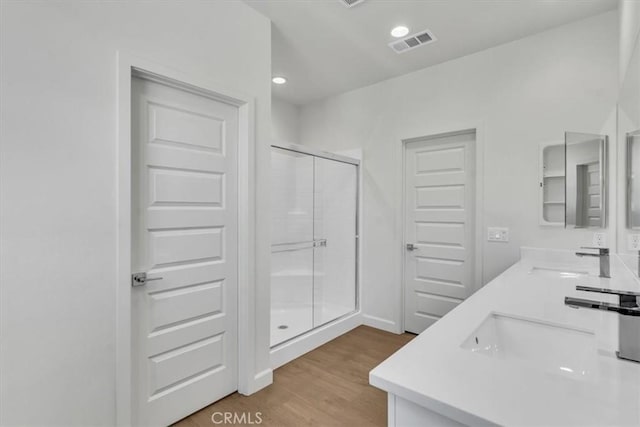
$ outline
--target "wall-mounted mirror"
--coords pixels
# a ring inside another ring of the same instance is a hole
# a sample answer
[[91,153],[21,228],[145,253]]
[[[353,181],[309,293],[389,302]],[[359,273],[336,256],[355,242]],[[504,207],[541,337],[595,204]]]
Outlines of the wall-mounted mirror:
[[633,229],[640,229],[640,129],[633,132],[627,133],[626,137],[627,155],[627,206],[627,227]]
[[638,233],[640,226],[640,104],[640,36],[636,36],[636,41],[631,52],[626,70],[623,70],[624,78],[621,84],[618,97],[617,122],[618,170],[618,181],[617,204],[618,212],[617,249],[619,254],[631,255],[621,257],[633,271],[637,269],[637,247],[630,236]]
[[565,228],[605,228],[607,217],[606,207],[607,193],[607,136],[572,132],[565,132]]

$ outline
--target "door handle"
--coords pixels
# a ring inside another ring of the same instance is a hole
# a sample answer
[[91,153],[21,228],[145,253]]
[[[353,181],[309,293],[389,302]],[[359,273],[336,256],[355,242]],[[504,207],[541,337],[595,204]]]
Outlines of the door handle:
[[314,247],[326,247],[327,245],[327,239],[321,239],[317,240],[314,240]]
[[132,279],[131,284],[133,287],[137,287],[145,285],[148,281],[160,280],[164,279],[162,277],[158,277],[148,278],[146,272],[139,272],[137,273],[133,273],[132,275]]
[[411,243],[407,243],[406,245],[406,249],[409,251],[413,251],[418,249],[418,248],[415,244]]

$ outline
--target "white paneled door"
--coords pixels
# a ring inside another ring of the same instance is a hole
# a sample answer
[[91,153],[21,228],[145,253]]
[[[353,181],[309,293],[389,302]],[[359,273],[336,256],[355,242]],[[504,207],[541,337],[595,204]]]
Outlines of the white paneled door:
[[407,143],[405,151],[405,262],[404,279],[405,309],[404,329],[409,332],[420,333],[463,301],[471,292],[474,273],[474,229],[475,131],[429,138]]
[[577,206],[577,217],[581,220],[580,224],[585,224],[589,227],[601,227],[602,222],[601,205],[601,183],[599,162],[594,162],[578,166],[578,188],[582,188],[581,180],[588,195],[582,197],[583,203],[578,200]]
[[237,167],[238,108],[197,93],[140,78],[132,78],[132,265],[135,272],[145,272],[148,278],[146,284],[133,287],[132,322],[134,425],[168,425],[235,391],[237,387]]

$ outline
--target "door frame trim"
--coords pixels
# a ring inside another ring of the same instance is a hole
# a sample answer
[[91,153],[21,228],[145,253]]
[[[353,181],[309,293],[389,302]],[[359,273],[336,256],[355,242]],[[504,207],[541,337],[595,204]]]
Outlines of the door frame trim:
[[138,76],[197,93],[206,93],[209,97],[237,107],[239,123],[238,146],[238,280],[238,391],[246,395],[262,386],[257,384],[271,378],[271,372],[262,372],[255,374],[256,312],[251,309],[256,304],[255,253],[256,218],[255,207],[255,101],[253,97],[225,88],[205,77],[198,77],[145,59],[120,49],[117,53],[117,136],[116,155],[117,159],[116,211],[117,223],[116,238],[116,330],[115,343],[116,362],[115,367],[116,379],[115,383],[116,423],[120,426],[132,425],[133,418],[132,395],[132,377],[131,314],[131,144],[131,76]]
[[401,147],[399,172],[400,176],[398,180],[400,199],[396,212],[398,220],[396,233],[398,237],[399,259],[400,276],[399,290],[396,294],[398,299],[396,303],[398,310],[396,333],[402,333],[405,329],[405,273],[406,251],[404,245],[406,238],[405,234],[406,212],[406,167],[405,163],[407,144],[437,137],[441,137],[467,133],[475,131],[475,181],[474,232],[475,236],[474,277],[474,285],[472,289],[474,293],[483,286],[483,232],[484,224],[483,219],[484,207],[483,203],[484,197],[484,123],[469,123],[438,129],[432,129],[422,133],[423,136],[402,138],[400,141]]

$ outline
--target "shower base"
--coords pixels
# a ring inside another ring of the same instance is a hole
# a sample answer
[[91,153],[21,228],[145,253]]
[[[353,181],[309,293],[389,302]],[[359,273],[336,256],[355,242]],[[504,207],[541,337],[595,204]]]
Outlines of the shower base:
[[310,306],[304,306],[284,308],[275,308],[271,310],[271,326],[270,343],[272,347],[305,333],[317,327],[327,323],[353,311],[353,308],[338,306],[325,305],[322,309],[315,309],[315,323],[313,308]]

